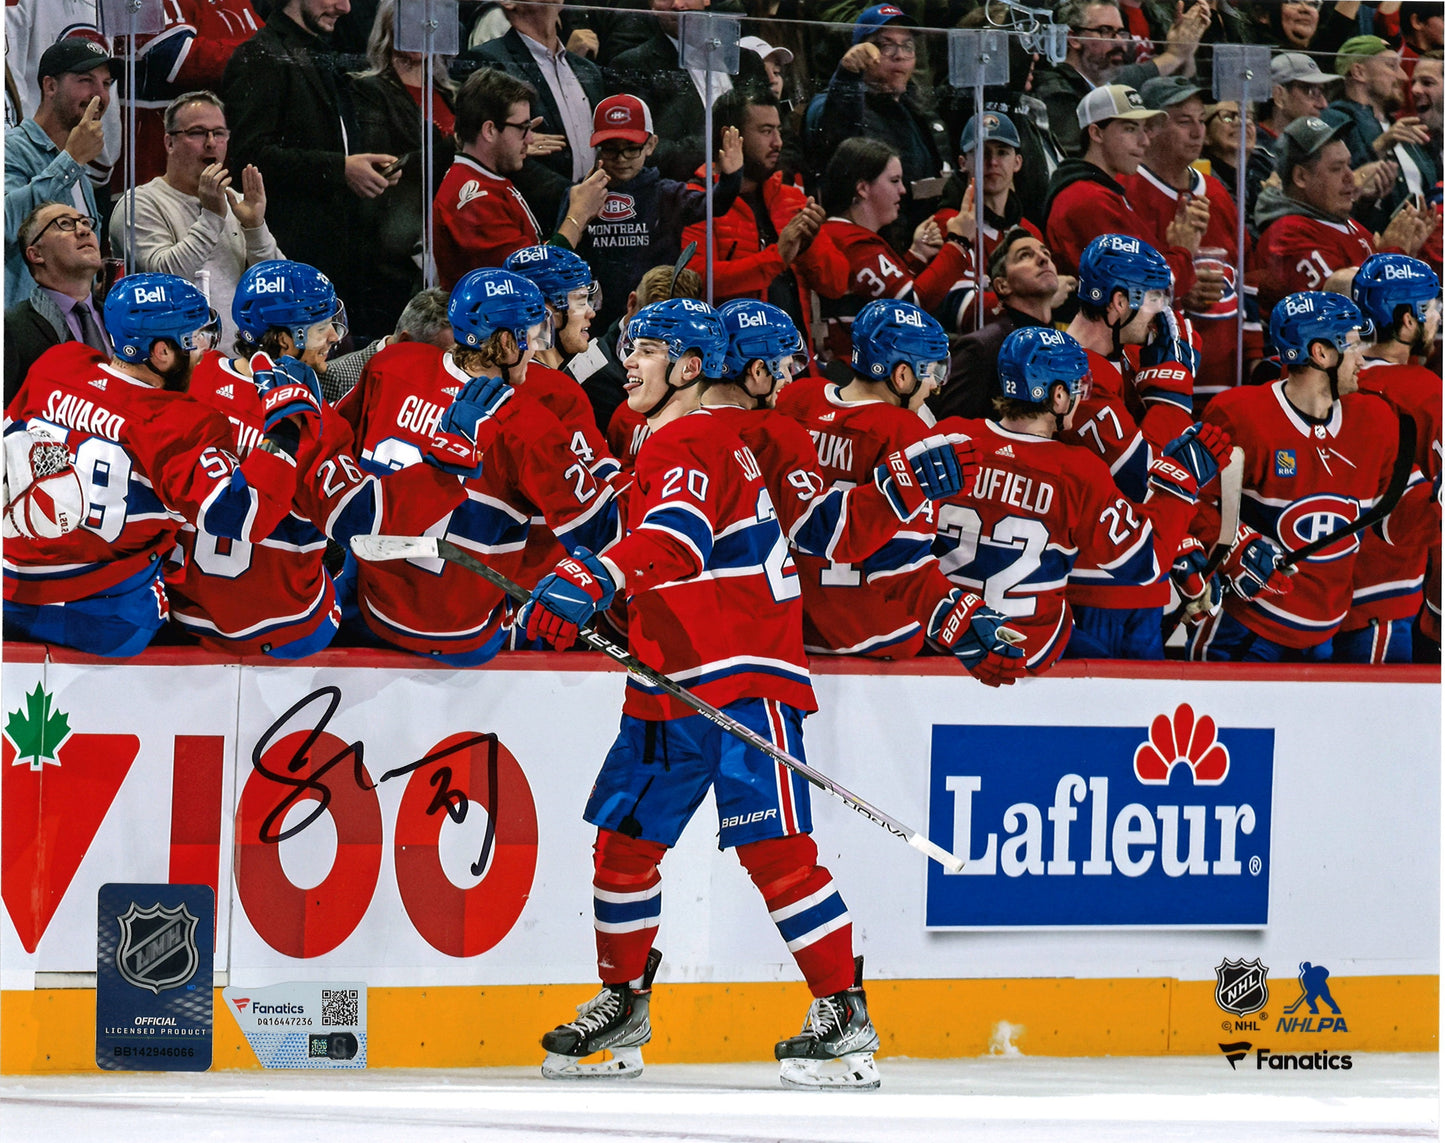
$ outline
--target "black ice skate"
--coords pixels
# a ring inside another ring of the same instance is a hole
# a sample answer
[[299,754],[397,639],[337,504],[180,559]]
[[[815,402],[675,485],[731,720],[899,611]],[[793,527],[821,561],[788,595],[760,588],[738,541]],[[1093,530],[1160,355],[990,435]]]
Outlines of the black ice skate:
[[[575,1079],[595,1077],[634,1078],[644,1070],[640,1047],[651,1040],[649,1009],[651,985],[661,960],[661,953],[654,949],[649,951],[645,969],[640,981],[631,984],[605,985],[595,997],[577,1008],[578,1019],[546,1033],[540,1041],[548,1053],[542,1064],[542,1076],[551,1079]],[[610,1050],[611,1060],[583,1064],[582,1058]]]
[[882,1082],[872,1055],[881,1041],[868,1016],[862,981],[862,956],[855,959],[855,984],[852,988],[812,1001],[801,1034],[779,1042],[775,1048],[775,1056],[780,1062],[780,1078],[783,1086],[814,1089],[823,1088],[874,1089]]

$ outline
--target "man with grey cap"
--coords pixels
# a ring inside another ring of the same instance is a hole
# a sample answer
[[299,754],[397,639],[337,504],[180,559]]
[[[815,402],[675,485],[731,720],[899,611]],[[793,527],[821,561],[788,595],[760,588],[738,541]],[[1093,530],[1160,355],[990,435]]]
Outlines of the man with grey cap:
[[1349,215],[1357,192],[1347,145],[1338,138],[1347,127],[1312,116],[1296,119],[1284,130],[1278,168],[1281,186],[1265,185],[1257,202],[1255,222],[1261,234],[1254,253],[1261,319],[1265,321],[1280,298],[1299,291],[1329,291],[1347,294],[1357,267],[1373,253],[1415,254],[1433,229],[1434,223],[1408,205],[1376,236]]
[[17,240],[21,222],[39,205],[48,201],[67,203],[89,219],[98,216],[94,192],[85,174],[85,165],[100,155],[104,145],[102,118],[110,102],[112,85],[119,66],[102,47],[89,39],[71,38],[58,41],[41,54],[38,70],[41,99],[34,115],[5,133],[5,302],[12,307],[27,298],[35,288]]
[[1202,154],[1205,134],[1205,89],[1190,79],[1176,76],[1149,80],[1140,93],[1145,106],[1163,113],[1152,128],[1145,158],[1135,175],[1123,181],[1130,202],[1155,234],[1148,240],[1156,247],[1165,242],[1169,223],[1186,215],[1191,204],[1201,200],[1209,205],[1207,223],[1197,250],[1219,249],[1224,255],[1195,261],[1196,285],[1175,302],[1192,320],[1204,344],[1194,390],[1197,402],[1237,383],[1234,361],[1235,324],[1240,297],[1235,283],[1237,211],[1229,191],[1215,177],[1203,175],[1191,166]]
[[1137,91],[1122,85],[1108,85],[1093,89],[1078,106],[1077,118],[1087,144],[1083,157],[1062,162],[1051,180],[1046,205],[1046,239],[1060,273],[1077,274],[1080,256],[1090,241],[1104,233],[1128,234],[1152,245],[1166,258],[1174,277],[1174,295],[1181,298],[1195,288],[1193,258],[1208,223],[1208,199],[1191,199],[1167,225],[1162,241],[1148,221],[1137,213],[1124,188],[1146,154],[1148,136],[1144,125],[1164,113],[1146,107]]
[[1399,52],[1378,36],[1364,35],[1346,40],[1336,58],[1336,70],[1343,80],[1343,93],[1319,115],[1327,122],[1347,124],[1340,138],[1349,147],[1353,168],[1381,160],[1392,160],[1396,168],[1394,179],[1384,184],[1376,196],[1357,198],[1354,214],[1367,228],[1381,229],[1401,204],[1411,197],[1421,200],[1429,194],[1441,177],[1440,160],[1429,146],[1429,131],[1417,116],[1407,115],[1392,119],[1404,106],[1406,79]]
[[1282,52],[1274,55],[1270,63],[1272,95],[1259,116],[1257,145],[1246,166],[1246,218],[1251,219],[1261,185],[1273,175],[1284,129],[1298,117],[1319,116],[1328,104],[1331,90],[1339,83],[1339,77],[1323,73],[1312,57],[1300,52]]

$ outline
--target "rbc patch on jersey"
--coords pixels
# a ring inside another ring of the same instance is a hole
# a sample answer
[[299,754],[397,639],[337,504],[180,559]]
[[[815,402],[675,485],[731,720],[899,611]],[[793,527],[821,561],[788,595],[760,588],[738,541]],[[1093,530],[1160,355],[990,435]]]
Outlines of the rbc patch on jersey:
[[1156,715],[1148,727],[934,725],[932,742],[929,835],[968,863],[957,875],[930,862],[926,890],[927,928],[1218,927],[1261,927],[1268,921],[1274,730],[1221,727],[1186,703]]
[[1274,475],[1281,478],[1294,477],[1297,472],[1296,455],[1293,449],[1281,449],[1274,452]]

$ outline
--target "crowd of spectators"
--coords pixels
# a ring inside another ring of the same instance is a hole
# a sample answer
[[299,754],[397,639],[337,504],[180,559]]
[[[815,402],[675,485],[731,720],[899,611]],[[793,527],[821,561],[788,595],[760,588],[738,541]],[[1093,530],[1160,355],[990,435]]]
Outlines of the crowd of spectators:
[[[613,424],[624,395],[620,345],[627,319],[662,290],[772,302],[802,331],[808,372],[847,382],[852,316],[876,297],[910,299],[938,318],[950,337],[952,378],[928,402],[932,415],[988,416],[1003,337],[1027,325],[1066,329],[1129,378],[1146,340],[1113,325],[1108,305],[1079,304],[1080,263],[1092,239],[1109,232],[1146,242],[1169,265],[1173,309],[1193,346],[1192,390],[1166,400],[1200,418],[1217,395],[1282,375],[1268,332],[1272,308],[1295,291],[1350,293],[1357,268],[1375,253],[1414,256],[1440,275],[1444,20],[1438,3],[1341,0],[1064,0],[1049,7],[1068,35],[1058,63],[1027,50],[1016,7],[993,0],[632,0],[582,5],[546,0],[461,3],[458,54],[431,59],[397,49],[397,0],[166,0],[163,30],[129,41],[102,33],[95,0],[7,4],[5,196],[5,402],[12,402],[34,361],[58,343],[81,342],[111,357],[102,303],[117,274],[166,273],[192,282],[229,327],[233,295],[248,267],[285,258],[320,269],[345,305],[346,338],[318,368],[326,399],[340,402],[382,348],[409,341],[449,349],[445,294],[476,267],[499,267],[518,250],[548,243],[581,255],[599,285],[581,341],[553,363],[583,385],[597,424],[625,465],[633,426]],[[987,88],[981,120],[971,90],[949,86],[948,28],[1009,28],[1009,83]],[[740,65],[732,75],[679,63],[679,17],[702,10],[741,17]],[[1215,46],[1256,43],[1270,48],[1270,97],[1256,104],[1215,99]],[[1161,406],[1130,392],[1131,411],[1151,449],[1173,436],[1145,424]],[[132,155],[119,149],[117,129],[132,108],[138,125]],[[1414,355],[1439,370],[1439,327]],[[125,57],[135,59],[135,92],[124,90]],[[972,186],[978,148],[983,147],[983,186]]]

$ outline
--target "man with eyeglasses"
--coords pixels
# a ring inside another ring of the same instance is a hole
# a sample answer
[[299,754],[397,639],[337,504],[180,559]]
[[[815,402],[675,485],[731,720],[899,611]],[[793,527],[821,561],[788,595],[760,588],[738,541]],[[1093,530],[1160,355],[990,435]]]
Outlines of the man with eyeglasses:
[[5,300],[13,306],[33,293],[36,284],[28,272],[24,247],[17,242],[20,224],[40,203],[65,201],[75,208],[76,213],[93,218],[97,216],[96,198],[84,167],[101,154],[105,144],[101,120],[110,102],[112,83],[120,65],[90,39],[70,38],[55,43],[42,54],[38,68],[41,100],[32,117],[5,133]]
[[573,249],[604,202],[608,179],[600,168],[568,191],[564,218],[554,231],[539,219],[509,176],[521,172],[540,119],[531,115],[536,93],[531,85],[500,70],[487,67],[470,75],[456,94],[455,108],[457,153],[435,196],[433,220],[434,254],[440,286],[451,290],[470,270],[499,267],[515,251],[550,239]]
[[1193,3],[1177,16],[1166,34],[1164,50],[1144,62],[1134,63],[1134,40],[1117,4],[1095,0],[1066,0],[1055,13],[1055,21],[1070,28],[1065,62],[1050,68],[1041,60],[1036,71],[1033,94],[1046,104],[1051,132],[1065,156],[1081,156],[1088,141],[1076,118],[1077,107],[1094,87],[1120,83],[1138,89],[1151,78],[1178,74],[1192,77],[1195,71],[1195,51],[1213,16],[1208,2]]
[[943,187],[940,177],[948,165],[951,143],[946,126],[913,81],[919,49],[913,30],[918,23],[892,3],[871,5],[860,14],[853,28],[853,46],[843,55],[825,93],[812,99],[805,117],[805,140],[811,165],[820,172],[843,139],[859,136],[883,140],[898,149],[907,196],[897,224],[885,233],[898,249],[908,248],[914,228],[937,208]]
[[168,617],[162,566],[184,522],[220,543],[261,541],[290,512],[297,485],[298,459],[315,447],[321,425],[320,393],[264,358],[253,363],[263,408],[264,432],[244,460],[237,461],[229,421],[185,394],[193,371],[218,337],[219,320],[198,289],[171,275],[135,274],[121,279],[105,299],[105,323],[115,349],[109,360],[87,345],[72,341],[52,348],[36,362],[6,413],[12,424],[63,442],[74,455],[89,507],[79,529],[56,540],[7,540],[4,582],[5,636],[61,645],[100,655],[125,658],[143,650]]
[[[230,135],[222,101],[208,90],[182,94],[164,110],[166,171],[117,203],[111,221],[112,244],[126,253],[127,263],[134,271],[171,273],[201,285],[213,307],[223,314],[229,314],[237,282],[250,265],[283,257],[266,223],[267,198],[261,172],[250,164],[241,173],[242,194],[236,190],[226,163]],[[135,251],[128,250],[130,203],[135,202]]]
[[35,209],[21,224],[19,238],[28,267],[37,289],[27,298],[5,311],[4,390],[7,403],[19,390],[32,364],[48,349],[65,341],[81,341],[108,358],[111,351],[99,310],[92,295],[102,263],[95,220],[64,203],[45,203]]

